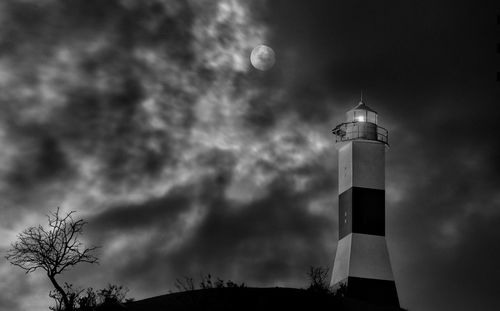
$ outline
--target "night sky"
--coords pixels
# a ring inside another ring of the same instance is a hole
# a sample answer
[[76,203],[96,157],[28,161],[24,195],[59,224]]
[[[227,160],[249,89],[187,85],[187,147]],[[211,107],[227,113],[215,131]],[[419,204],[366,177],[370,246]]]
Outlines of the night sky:
[[[111,282],[129,287],[129,296],[140,299],[175,291],[175,278],[208,274],[254,286],[306,287],[308,266],[332,266],[337,242],[337,156],[331,129],[345,120],[345,112],[357,104],[362,90],[366,104],[379,113],[379,123],[390,131],[386,165],[386,232],[391,262],[402,306],[411,310],[499,310],[498,287],[500,275],[500,124],[497,40],[500,30],[494,1],[377,1],[221,0],[1,0],[0,9],[0,250],[3,254],[24,228],[46,222],[45,215],[59,206],[89,221],[83,236],[88,245],[99,245],[99,265],[81,264],[58,278],[81,287],[100,288]],[[0,310],[47,310],[51,285],[43,272],[28,274],[0,259]],[[270,71],[258,71],[248,63],[252,48],[264,42],[276,52],[276,64]]]

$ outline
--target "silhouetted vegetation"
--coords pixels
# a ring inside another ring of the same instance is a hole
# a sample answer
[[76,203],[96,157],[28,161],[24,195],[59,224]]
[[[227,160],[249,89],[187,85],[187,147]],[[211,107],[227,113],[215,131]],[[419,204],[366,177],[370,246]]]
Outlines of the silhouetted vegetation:
[[18,240],[11,245],[11,249],[8,252],[6,258],[12,264],[19,267],[29,273],[41,269],[45,271],[56,291],[50,295],[59,297],[61,303],[67,311],[71,311],[73,303],[74,297],[68,296],[67,291],[74,294],[71,290],[71,285],[66,285],[66,290],[56,281],[56,276],[73,266],[79,263],[96,263],[98,259],[91,254],[97,247],[86,248],[80,240],[80,236],[86,223],[83,219],[74,220],[72,216],[74,211],[68,213],[64,216],[60,214],[59,206],[56,211],[47,215],[48,221],[48,228],[41,225],[30,227],[26,229],[18,235]]
[[347,287],[345,283],[340,283],[337,287],[333,288],[329,284],[328,276],[329,268],[325,267],[316,267],[310,266],[307,274],[309,282],[307,289],[309,291],[331,295],[338,297],[346,297],[347,291]]
[[49,296],[55,300],[55,305],[49,308],[51,311],[65,311],[69,310],[78,311],[94,311],[111,309],[115,306],[119,307],[124,303],[134,301],[130,298],[126,299],[126,296],[128,289],[121,286],[110,284],[105,288],[98,290],[94,290],[93,288],[81,289],[77,289],[71,284],[65,283],[64,288],[65,292],[70,304],[70,309],[66,309],[61,295],[56,291],[51,292]]
[[192,291],[198,289],[226,288],[242,288],[247,287],[245,283],[238,284],[230,280],[225,281],[217,276],[216,280],[212,280],[211,273],[206,275],[202,275],[199,284],[199,288],[196,287],[194,279],[191,277],[185,277],[181,279],[177,278],[174,284],[178,291]]
[[347,285],[344,283],[340,283],[340,284],[337,288],[333,289],[332,290],[333,295],[336,297],[346,297],[347,291]]
[[246,287],[245,283],[238,284],[233,282],[230,280],[225,281],[217,276],[216,280],[214,282],[212,281],[211,274],[207,274],[206,276],[202,276],[201,278],[200,287],[202,289],[217,288],[242,288]]
[[178,291],[191,291],[196,289],[193,278],[189,277],[185,277],[181,279],[177,278],[174,284]]
[[309,284],[306,290],[322,293],[327,293],[327,294],[331,293],[331,289],[329,285],[328,279],[328,275],[329,269],[325,267],[316,267],[310,266],[307,273]]

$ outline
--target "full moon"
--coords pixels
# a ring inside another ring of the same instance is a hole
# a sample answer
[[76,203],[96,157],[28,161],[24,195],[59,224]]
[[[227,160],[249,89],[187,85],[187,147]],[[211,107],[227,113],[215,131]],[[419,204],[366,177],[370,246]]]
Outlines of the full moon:
[[273,66],[275,62],[275,54],[272,48],[265,45],[258,45],[253,49],[251,53],[250,60],[253,66],[257,69],[263,71],[269,70]]

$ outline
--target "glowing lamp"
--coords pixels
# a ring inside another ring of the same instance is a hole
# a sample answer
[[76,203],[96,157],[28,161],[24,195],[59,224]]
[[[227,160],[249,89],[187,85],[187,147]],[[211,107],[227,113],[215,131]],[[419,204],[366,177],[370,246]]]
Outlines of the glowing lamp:
[[360,122],[365,122],[365,117],[361,115],[355,117],[355,121]]
[[349,111],[347,113],[347,122],[367,122],[375,124],[377,124],[377,112],[370,108],[361,101],[358,105]]

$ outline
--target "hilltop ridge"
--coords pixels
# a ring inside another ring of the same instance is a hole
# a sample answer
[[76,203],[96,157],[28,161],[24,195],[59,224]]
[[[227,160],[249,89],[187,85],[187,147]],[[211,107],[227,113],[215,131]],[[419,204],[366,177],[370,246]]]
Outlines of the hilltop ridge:
[[246,288],[217,288],[203,289],[173,293],[149,298],[127,303],[115,310],[144,311],[162,311],[167,310],[171,311],[198,310],[216,310],[220,311],[229,310],[273,310],[295,309],[312,310],[322,308],[333,311],[362,311],[366,310],[383,311],[401,311],[405,309],[394,307],[386,307],[373,305],[368,303],[351,299],[310,291],[303,289],[274,287],[276,288]]

